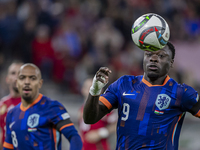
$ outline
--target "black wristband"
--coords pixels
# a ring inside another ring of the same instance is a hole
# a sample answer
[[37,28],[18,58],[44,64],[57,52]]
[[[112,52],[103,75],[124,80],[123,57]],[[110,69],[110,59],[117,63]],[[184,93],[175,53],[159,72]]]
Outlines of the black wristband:
[[196,115],[200,109],[200,101],[198,101],[189,111],[192,115]]

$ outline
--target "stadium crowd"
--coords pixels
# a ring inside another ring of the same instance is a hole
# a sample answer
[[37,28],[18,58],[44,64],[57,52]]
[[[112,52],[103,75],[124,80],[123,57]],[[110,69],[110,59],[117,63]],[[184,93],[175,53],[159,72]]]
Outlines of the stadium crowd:
[[[145,13],[153,12],[159,14],[164,17],[170,26],[171,34],[170,40],[175,41],[190,41],[192,42],[200,40],[200,2],[197,0],[191,0],[175,1],[171,0],[167,1],[163,0],[158,1],[148,0],[94,0],[6,0],[0,0],[0,70],[1,72],[10,61],[14,59],[19,59],[25,62],[31,62],[37,65],[42,71],[44,78],[48,81],[52,81],[60,85],[62,90],[66,92],[79,93],[79,88],[83,81],[87,76],[96,72],[99,66],[108,66],[114,71],[112,80],[114,80],[122,74],[140,74],[142,70],[142,51],[137,50],[131,39],[130,33],[133,22],[140,16]],[[130,66],[134,63],[134,68]]]

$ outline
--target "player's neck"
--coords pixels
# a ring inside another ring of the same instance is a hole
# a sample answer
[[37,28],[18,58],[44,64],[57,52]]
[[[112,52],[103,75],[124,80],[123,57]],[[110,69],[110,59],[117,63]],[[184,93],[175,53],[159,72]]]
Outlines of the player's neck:
[[28,102],[23,99],[22,100],[22,104],[24,108],[26,108],[30,106],[33,102]]
[[144,79],[148,81],[150,84],[155,85],[162,85],[164,82],[167,76],[167,75],[161,77],[155,78],[150,78],[146,75],[144,73]]
[[36,102],[39,97],[39,93],[37,94],[36,95],[33,99],[27,100],[25,100],[22,96],[22,104],[24,108],[26,108],[35,103],[35,100]]

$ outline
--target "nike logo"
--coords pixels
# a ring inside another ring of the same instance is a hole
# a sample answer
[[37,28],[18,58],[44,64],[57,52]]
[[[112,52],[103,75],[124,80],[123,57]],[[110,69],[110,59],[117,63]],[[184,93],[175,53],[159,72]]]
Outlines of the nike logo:
[[134,95],[136,94],[126,94],[124,91],[123,96]]
[[11,129],[15,122],[16,121],[12,122],[9,126],[10,130]]

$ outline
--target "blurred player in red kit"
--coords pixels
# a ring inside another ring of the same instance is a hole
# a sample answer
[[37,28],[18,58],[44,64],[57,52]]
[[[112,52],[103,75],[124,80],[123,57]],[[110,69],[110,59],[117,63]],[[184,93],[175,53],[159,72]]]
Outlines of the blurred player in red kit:
[[0,104],[0,140],[0,150],[2,149],[2,146],[5,139],[5,134],[6,118],[7,112],[12,108],[21,102],[21,98],[19,94],[18,90],[16,86],[16,81],[18,74],[18,72],[20,68],[23,64],[22,62],[18,61],[13,61],[10,66],[9,65],[8,72],[6,78],[6,82],[8,85],[9,91],[9,95],[6,96],[1,99]]
[[[110,150],[111,148],[108,139],[111,134],[115,132],[116,128],[117,118],[117,114],[114,112],[112,112],[108,114],[96,123],[94,124],[89,125],[84,123],[83,118],[83,105],[80,110],[79,126],[79,130],[81,134],[83,143],[83,150]],[[88,95],[90,86],[92,85],[92,78],[89,78],[85,80],[81,89],[81,92],[83,96],[85,102]]]

